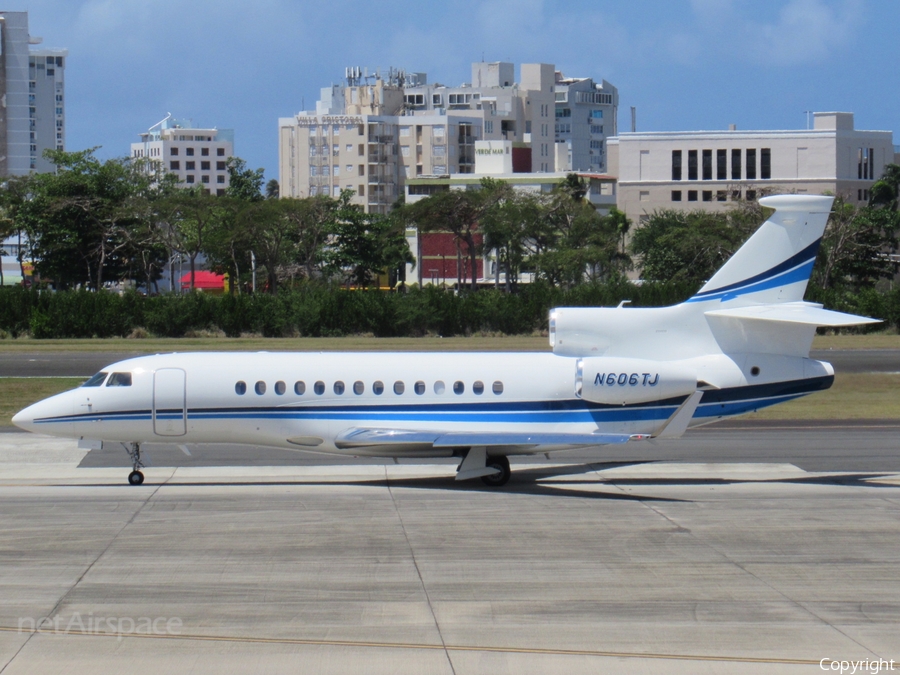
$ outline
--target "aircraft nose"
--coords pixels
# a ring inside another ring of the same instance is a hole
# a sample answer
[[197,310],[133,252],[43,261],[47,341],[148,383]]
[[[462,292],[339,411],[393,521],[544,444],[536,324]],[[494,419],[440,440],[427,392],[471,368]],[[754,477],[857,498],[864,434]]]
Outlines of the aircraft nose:
[[28,431],[34,431],[34,406],[32,405],[20,411],[13,416],[11,420],[13,424],[21,429]]

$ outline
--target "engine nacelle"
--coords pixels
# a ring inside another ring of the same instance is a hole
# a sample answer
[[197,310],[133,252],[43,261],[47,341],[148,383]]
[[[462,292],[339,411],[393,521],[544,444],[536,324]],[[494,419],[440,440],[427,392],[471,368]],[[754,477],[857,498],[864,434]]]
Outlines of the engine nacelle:
[[579,397],[592,402],[616,405],[648,402],[690,395],[697,389],[697,375],[687,368],[675,363],[616,357],[597,357],[577,359],[575,386],[575,392]]

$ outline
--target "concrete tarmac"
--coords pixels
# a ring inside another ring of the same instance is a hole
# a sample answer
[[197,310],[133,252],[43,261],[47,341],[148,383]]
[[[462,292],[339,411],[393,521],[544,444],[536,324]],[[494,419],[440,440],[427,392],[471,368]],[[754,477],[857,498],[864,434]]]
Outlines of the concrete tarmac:
[[[308,461],[292,465],[212,466],[210,462],[147,468],[144,486],[128,487],[122,467],[92,461],[70,441],[13,433],[0,435],[0,673],[353,673],[822,673],[821,660],[900,660],[900,470],[805,469],[782,460],[802,447],[803,430],[770,429],[764,446],[746,428],[716,431],[699,455],[641,463],[613,462],[580,467],[527,459],[515,463],[512,481],[500,491],[452,480],[453,466],[437,464],[342,464]],[[844,454],[874,457],[885,467],[900,450],[889,448],[886,432],[865,427],[830,431],[853,444]],[[732,443],[742,449],[743,461],[723,450]],[[809,436],[809,446],[822,445],[824,436]],[[778,449],[780,435],[792,448]]]

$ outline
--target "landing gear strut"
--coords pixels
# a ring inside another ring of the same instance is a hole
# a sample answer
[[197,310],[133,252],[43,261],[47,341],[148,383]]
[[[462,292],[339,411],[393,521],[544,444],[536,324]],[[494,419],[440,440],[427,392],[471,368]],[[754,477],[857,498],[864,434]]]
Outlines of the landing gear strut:
[[145,466],[141,458],[140,443],[133,442],[125,446],[133,465],[133,469],[128,478],[128,482],[132,485],[141,485],[144,481],[144,474],[139,470]]
[[509,461],[506,456],[497,456],[495,457],[488,457],[486,463],[486,467],[497,469],[500,472],[480,477],[482,482],[489,487],[500,487],[506,484],[510,480],[511,472]]

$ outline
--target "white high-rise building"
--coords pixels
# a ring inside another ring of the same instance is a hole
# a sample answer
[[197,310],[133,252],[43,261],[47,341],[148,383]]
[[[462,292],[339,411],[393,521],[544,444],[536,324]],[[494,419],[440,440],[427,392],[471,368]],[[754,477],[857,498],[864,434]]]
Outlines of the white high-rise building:
[[176,176],[185,188],[200,185],[214,194],[223,195],[229,184],[229,175],[226,161],[233,156],[234,144],[234,134],[233,129],[195,128],[190,120],[181,120],[168,117],[154,125],[146,132],[140,133],[141,141],[131,145],[131,157],[136,158],[147,158],[158,163],[163,170]]
[[576,171],[600,174],[608,172],[606,139],[617,135],[618,90],[606,80],[596,83],[590,78],[567,78],[557,70],[555,86],[555,139],[563,150],[557,163],[557,171]]
[[0,176],[13,175],[26,175],[32,172],[45,172],[53,170],[53,165],[41,156],[45,149],[65,149],[65,87],[64,74],[68,50],[35,48],[43,39],[29,35],[27,12],[0,11],[0,98],[4,103],[0,108]]

